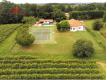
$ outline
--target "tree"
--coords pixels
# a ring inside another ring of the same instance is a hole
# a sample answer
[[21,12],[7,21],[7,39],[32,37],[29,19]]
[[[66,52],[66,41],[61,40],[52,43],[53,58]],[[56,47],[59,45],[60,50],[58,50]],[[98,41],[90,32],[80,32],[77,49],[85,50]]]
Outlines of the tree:
[[106,13],[104,13],[103,18],[103,22],[106,22]]
[[73,55],[80,58],[90,57],[94,52],[94,50],[92,42],[88,40],[87,40],[80,39],[76,41],[73,45],[73,49],[72,52],[73,50]]
[[28,34],[21,34],[16,36],[16,41],[19,45],[24,46],[30,46],[34,41],[34,37],[30,34],[26,33]]
[[50,5],[44,5],[42,6],[38,6],[37,9],[37,17],[42,18],[49,19],[53,17],[52,15],[53,11],[53,7]]
[[58,7],[57,8],[61,10],[63,12],[67,11],[66,10],[66,6],[61,4],[60,4],[56,6]]
[[57,29],[60,31],[69,31],[70,27],[69,23],[67,23],[69,22],[65,20],[63,21],[62,21],[58,23],[57,24]]
[[7,1],[3,1],[5,2],[1,2],[0,5],[0,24],[5,24],[16,23],[20,23],[22,21],[23,17],[24,16],[20,13],[21,9],[17,6],[16,8],[16,5]]
[[24,16],[32,16],[31,5],[27,3],[26,4],[22,4],[20,5],[23,10],[24,14]]
[[0,13],[5,13],[9,12],[10,8],[14,7],[15,4],[12,3],[8,1],[4,0],[1,2],[0,3]]
[[104,14],[104,11],[73,11],[71,12],[70,13],[70,18],[79,19],[86,19],[84,20],[89,19],[93,19],[102,18]]
[[53,19],[57,21],[55,22],[60,22],[62,20],[66,19],[65,13],[60,10],[55,10],[53,13]]
[[21,28],[20,28],[17,35],[16,36],[16,42],[20,45],[24,47],[29,46],[33,43],[35,39],[32,35],[28,33],[28,29],[27,28],[29,27],[25,26]]
[[93,24],[93,29],[99,31],[103,26],[102,22],[100,20],[96,20]]
[[18,15],[16,14],[21,14],[21,8],[19,6],[15,6],[10,9],[10,13],[14,14]]
[[106,3],[91,3],[89,4],[79,4],[76,6],[74,8],[75,11],[88,11],[101,10],[106,10]]
[[66,12],[70,12],[73,11],[73,7],[72,9],[71,5],[68,5],[66,9]]

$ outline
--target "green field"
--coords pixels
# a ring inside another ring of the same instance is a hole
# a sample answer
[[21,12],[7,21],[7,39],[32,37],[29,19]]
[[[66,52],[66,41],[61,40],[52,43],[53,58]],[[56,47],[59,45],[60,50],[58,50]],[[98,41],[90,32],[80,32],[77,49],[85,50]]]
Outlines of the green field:
[[[45,58],[53,58],[51,57],[56,58],[66,59],[70,58],[68,59],[75,58],[72,55],[72,46],[73,44],[76,40],[81,38],[91,40],[93,42],[95,50],[95,55],[91,58],[101,61],[105,62],[105,40],[104,36],[102,36],[100,32],[94,31],[91,29],[92,22],[95,20],[91,20],[89,21],[85,21],[86,26],[88,29],[88,31],[76,32],[58,32],[55,27],[57,26],[50,27],[52,28],[48,27],[56,32],[54,34],[56,43],[54,44],[33,44],[32,46],[25,48],[23,48],[17,44],[16,45],[15,38],[17,31],[13,32],[13,34],[10,34],[12,35],[8,37],[5,41],[0,44],[0,53],[2,56],[9,55],[26,55],[39,56]],[[9,52],[5,54],[4,53],[4,52]]]
[[[53,39],[57,42],[53,44],[32,44],[31,46],[27,47],[22,47],[17,44],[16,45],[15,38],[17,33],[16,26],[20,25],[18,24],[16,24],[15,28],[14,26],[11,28],[14,28],[12,32],[9,34],[8,34],[9,36],[4,39],[0,44],[0,56],[6,56],[10,57],[19,56],[33,56],[37,57],[41,59],[45,59],[58,60],[65,60],[72,59],[70,60],[76,59],[78,58],[73,57],[72,52],[72,46],[75,41],[82,38],[83,39],[91,40],[93,43],[95,49],[95,53],[91,58],[87,58],[84,60],[96,60],[96,62],[100,68],[101,72],[105,74],[105,69],[106,51],[106,47],[105,42],[106,44],[105,37],[105,24],[103,27],[99,32],[97,31],[93,31],[92,27],[92,23],[96,20],[86,20],[85,23],[85,27],[86,25],[87,29],[86,31],[76,32],[59,32],[56,30],[56,26],[47,27],[47,28],[52,30],[53,32],[54,30],[54,34],[53,34],[55,38]],[[12,26],[12,24],[8,24],[8,26]],[[29,27],[33,29],[34,26]],[[48,75],[41,75],[46,77]],[[6,26],[4,25],[0,25],[0,27],[2,26]],[[4,28],[4,32],[5,30],[7,28]],[[2,76],[3,78],[7,76]],[[46,27],[42,27],[42,29],[44,28]],[[22,75],[25,76],[26,78],[26,75]],[[56,76],[54,75],[53,75],[54,77]],[[18,77],[17,75],[16,78]],[[29,25],[31,25],[30,23]],[[11,75],[10,77],[12,77]]]

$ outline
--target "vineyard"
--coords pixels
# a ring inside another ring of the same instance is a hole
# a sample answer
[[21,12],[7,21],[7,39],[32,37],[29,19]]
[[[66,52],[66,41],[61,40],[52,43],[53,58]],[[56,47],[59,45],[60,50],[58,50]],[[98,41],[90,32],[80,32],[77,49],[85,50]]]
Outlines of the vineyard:
[[7,38],[14,30],[17,30],[15,29],[21,25],[19,24],[8,24],[4,25],[0,25],[0,42],[1,42]]
[[87,79],[85,80],[89,79],[93,80],[94,79],[99,80],[97,79],[102,80],[104,77],[102,73],[100,73],[99,68],[94,60],[58,60],[44,59],[40,59],[36,57],[24,56],[17,57],[19,56],[15,57],[0,57],[0,79],[4,79],[8,80],[13,79],[26,79],[24,80],[32,79],[30,80],[35,79],[77,79],[75,80],[80,79],[80,80],[83,79]]

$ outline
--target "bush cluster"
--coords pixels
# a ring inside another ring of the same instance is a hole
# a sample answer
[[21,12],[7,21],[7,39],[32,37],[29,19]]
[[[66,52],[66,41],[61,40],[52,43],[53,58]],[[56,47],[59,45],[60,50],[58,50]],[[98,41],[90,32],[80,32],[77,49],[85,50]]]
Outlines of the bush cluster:
[[0,24],[6,24],[17,23],[21,23],[23,18],[23,15],[19,14],[15,15],[17,14],[7,13],[4,13],[0,14]]
[[99,31],[103,26],[103,25],[102,21],[98,20],[96,20],[93,24],[93,29]]
[[84,57],[88,57],[92,56],[92,55],[94,52],[94,50],[92,42],[88,40],[87,40],[80,39],[76,41],[73,45],[73,49],[72,52],[73,50],[73,55],[77,57],[84,58]]
[[28,28],[25,24],[25,26],[20,28],[17,35],[16,36],[16,41],[19,45],[24,46],[29,46],[34,42],[35,38],[30,34],[29,35]]
[[62,21],[58,23],[57,22],[57,27],[58,31],[69,31],[70,30],[70,26],[67,20],[64,20]]

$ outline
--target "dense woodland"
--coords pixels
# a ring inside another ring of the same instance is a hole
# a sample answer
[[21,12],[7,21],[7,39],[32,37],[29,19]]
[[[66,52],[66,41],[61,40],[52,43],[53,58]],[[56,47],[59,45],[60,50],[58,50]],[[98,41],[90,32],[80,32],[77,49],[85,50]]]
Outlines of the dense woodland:
[[12,23],[17,23],[24,22],[23,20],[23,16],[31,16],[40,18],[44,18],[53,19],[57,21],[58,22],[62,21],[60,20],[65,20],[66,18],[65,13],[69,13],[70,14],[70,18],[69,16],[70,20],[71,18],[78,19],[91,19],[102,18],[104,16],[105,12],[106,4],[104,3],[98,3],[82,4],[60,4],[56,3],[46,4],[28,4],[30,3],[22,4],[16,4],[9,2],[5,0],[1,1],[3,2],[0,2],[0,22],[1,24]]

